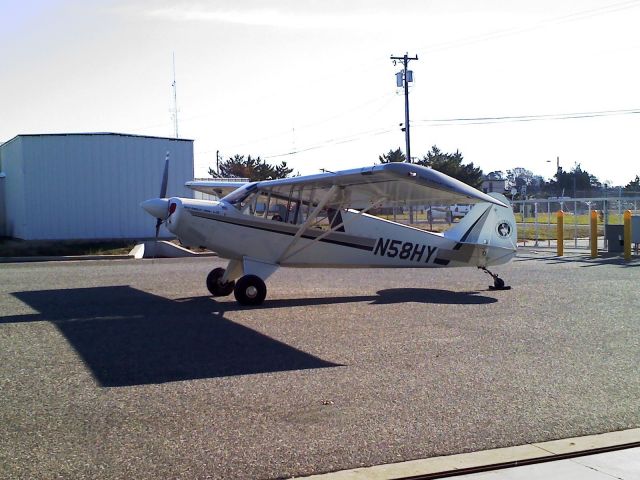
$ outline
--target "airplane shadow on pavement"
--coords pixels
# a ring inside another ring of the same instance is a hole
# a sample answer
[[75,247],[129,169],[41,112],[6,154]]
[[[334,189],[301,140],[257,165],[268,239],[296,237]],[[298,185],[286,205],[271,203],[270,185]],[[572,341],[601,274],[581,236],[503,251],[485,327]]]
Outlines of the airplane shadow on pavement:
[[[76,350],[101,386],[110,387],[152,384],[194,379],[343,366],[319,358],[224,317],[224,312],[246,310],[230,298],[218,302],[207,296],[178,299],[168,299],[127,286],[102,287],[16,292],[11,294],[40,313],[0,317],[0,324],[45,321],[52,322]],[[494,298],[486,297],[474,292],[455,292],[431,289],[410,288],[381,290],[377,295],[268,300],[260,308],[280,308],[362,302],[373,304],[390,304],[406,302],[417,302],[437,304],[479,304],[496,302]]]
[[213,312],[217,305],[208,296],[178,301],[164,298],[126,286],[16,292],[12,295],[41,313],[0,318],[0,323],[14,323],[38,321],[51,321],[77,351],[100,385],[106,387],[152,384],[185,380],[306,369],[334,367],[342,365],[323,360],[249,328],[224,318],[222,314]]
[[[263,309],[272,309],[294,307],[304,307],[320,305],[326,305],[365,302],[374,305],[381,305],[413,302],[413,303],[462,305],[475,304],[487,304],[497,302],[495,298],[483,296],[477,291],[460,292],[436,289],[420,288],[398,288],[392,289],[379,290],[376,295],[349,296],[331,297],[333,296],[278,299],[268,299],[258,308]],[[225,312],[244,310],[255,307],[247,307],[239,305],[233,300],[233,295],[228,299],[221,299],[217,304],[220,311]]]

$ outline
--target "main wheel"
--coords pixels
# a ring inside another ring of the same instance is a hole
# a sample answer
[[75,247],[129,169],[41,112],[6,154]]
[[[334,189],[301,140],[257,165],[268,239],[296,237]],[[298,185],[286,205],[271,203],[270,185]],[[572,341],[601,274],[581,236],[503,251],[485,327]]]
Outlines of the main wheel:
[[228,296],[234,291],[235,281],[225,282],[227,283],[222,283],[222,278],[225,273],[225,268],[216,268],[208,274],[206,281],[207,288],[214,297]]
[[240,304],[253,306],[261,304],[265,299],[267,291],[264,281],[256,275],[246,275],[237,280],[234,290],[234,295],[236,299]]
[[504,289],[505,285],[504,280],[496,276],[494,279],[494,288],[499,290]]

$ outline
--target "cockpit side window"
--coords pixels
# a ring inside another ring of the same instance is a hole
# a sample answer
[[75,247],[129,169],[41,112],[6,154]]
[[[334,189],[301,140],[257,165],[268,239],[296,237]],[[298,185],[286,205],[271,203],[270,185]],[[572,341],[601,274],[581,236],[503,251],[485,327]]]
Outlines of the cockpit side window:
[[[302,188],[292,188],[288,193],[276,193],[259,189],[257,182],[246,185],[225,196],[222,200],[232,205],[244,214],[275,221],[293,224],[301,224],[305,222],[317,204],[313,193],[304,199]],[[328,229],[328,224],[327,212],[324,208],[308,228]]]

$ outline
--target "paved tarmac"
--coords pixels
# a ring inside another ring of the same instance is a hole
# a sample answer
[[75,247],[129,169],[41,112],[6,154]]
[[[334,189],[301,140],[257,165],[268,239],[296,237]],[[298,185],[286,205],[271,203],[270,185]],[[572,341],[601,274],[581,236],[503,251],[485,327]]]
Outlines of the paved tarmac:
[[196,259],[0,264],[0,478],[268,478],[296,476],[530,443],[640,427],[640,267],[638,259],[627,265],[619,259],[556,258],[547,254],[525,253],[512,264],[495,269],[514,288],[509,291],[487,291],[490,277],[474,269],[416,270],[281,270],[268,280],[268,301],[259,309],[237,307],[232,297],[218,302],[208,298],[204,282],[207,271],[223,263],[215,258]]

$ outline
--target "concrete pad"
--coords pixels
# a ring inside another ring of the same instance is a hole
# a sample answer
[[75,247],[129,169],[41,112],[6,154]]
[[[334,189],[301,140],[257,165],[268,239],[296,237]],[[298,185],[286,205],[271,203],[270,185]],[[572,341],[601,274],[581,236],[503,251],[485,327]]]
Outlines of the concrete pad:
[[562,454],[566,454],[591,450],[633,443],[640,442],[640,429],[630,429],[626,430],[593,435],[564,439],[538,443],[534,443],[533,445],[555,455]]
[[[463,475],[452,477],[458,480],[546,480],[550,479],[573,480],[612,480],[612,477],[607,474],[575,463],[571,460],[561,460],[547,463],[528,465],[505,469]],[[634,480],[638,477],[615,477],[619,480]]]
[[373,480],[389,479],[432,474],[479,467],[509,462],[550,456],[550,453],[532,445],[523,445],[519,446],[503,448],[464,454],[451,455],[378,466],[348,470],[304,477],[315,480],[358,480],[362,479]]
[[198,256],[196,253],[167,241],[145,241],[144,243],[138,244],[131,250],[130,255],[137,259],[146,258],[177,258]]
[[624,450],[576,458],[572,460],[574,462],[595,471],[601,472],[613,478],[628,480],[640,478],[640,447],[637,448]]
[[[622,431],[564,439],[496,449],[389,464],[303,477],[315,480],[352,480],[369,479],[378,480],[437,474],[454,474],[458,470],[467,470],[494,466],[503,468],[504,464],[512,463],[516,467],[518,463],[539,459],[549,460],[556,456],[640,442],[640,429],[631,429]],[[619,467],[615,460],[608,460],[606,454],[591,456],[585,460],[575,460],[585,465],[597,465],[612,472],[632,469],[636,475],[640,474],[640,459],[634,451],[629,455],[629,462],[623,463],[628,467]],[[520,477],[505,477],[498,471],[481,474],[470,474],[471,478],[491,479]],[[563,466],[558,463],[551,467],[538,467],[544,469],[550,468],[556,478],[575,478],[560,475]],[[532,474],[536,467],[532,465],[527,475]],[[524,476],[520,478],[539,478],[534,476]],[[573,468],[568,464],[569,473]],[[632,478],[618,476],[616,478]],[[590,478],[582,476],[581,479]],[[597,476],[592,478],[605,478]]]

